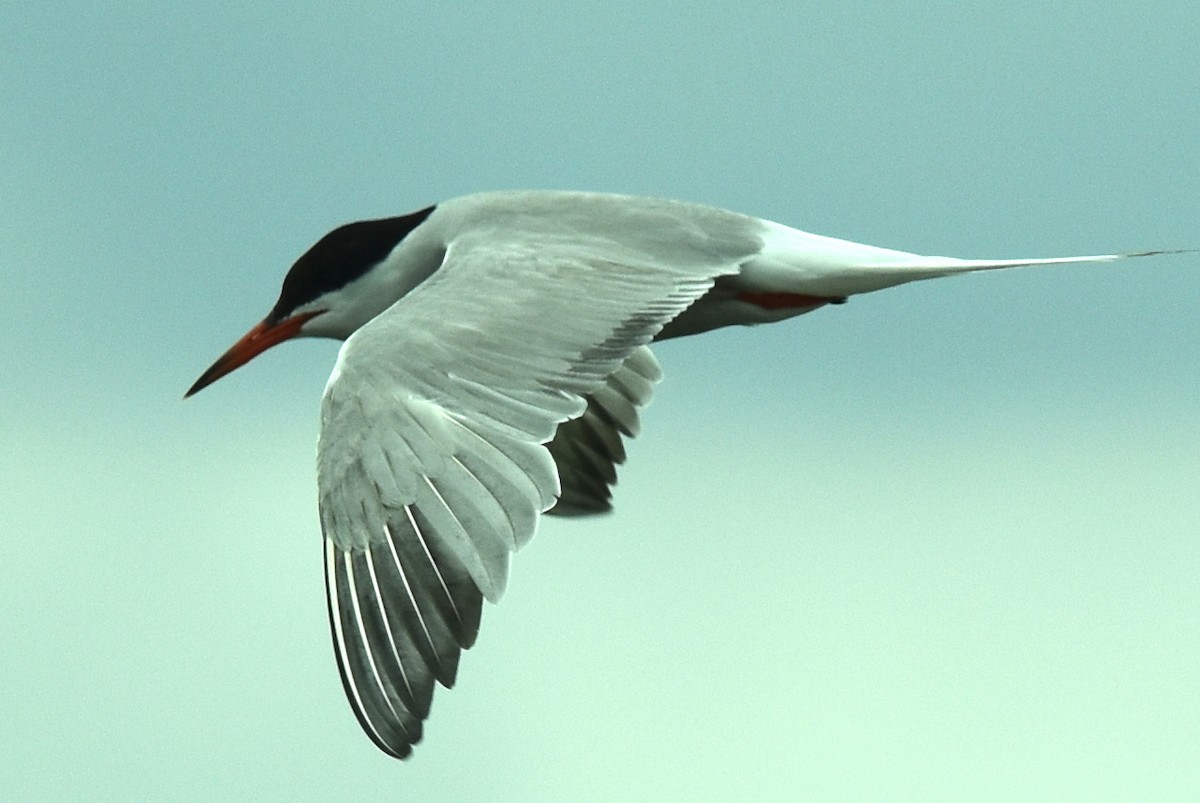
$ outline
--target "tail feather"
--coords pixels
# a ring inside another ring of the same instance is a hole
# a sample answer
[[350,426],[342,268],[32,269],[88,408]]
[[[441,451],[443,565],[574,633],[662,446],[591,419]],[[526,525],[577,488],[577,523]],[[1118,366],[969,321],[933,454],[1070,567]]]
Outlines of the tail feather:
[[1102,262],[1110,262],[1128,258],[1137,258],[1169,254],[1190,253],[1190,251],[1182,249],[1178,250],[1155,250],[1114,254],[1077,256],[1048,258],[992,260],[982,259],[958,259],[939,257],[927,258],[931,268],[944,259],[948,264],[947,273],[960,273],[1020,267],[1075,263]]
[[761,253],[744,266],[739,278],[739,290],[753,292],[783,292],[825,297],[841,297],[875,291],[913,281],[981,271],[1033,266],[1094,262],[1109,262],[1121,259],[1190,252],[1186,250],[1156,250],[1114,254],[1022,259],[965,259],[924,255],[876,247],[804,232],[769,222]]

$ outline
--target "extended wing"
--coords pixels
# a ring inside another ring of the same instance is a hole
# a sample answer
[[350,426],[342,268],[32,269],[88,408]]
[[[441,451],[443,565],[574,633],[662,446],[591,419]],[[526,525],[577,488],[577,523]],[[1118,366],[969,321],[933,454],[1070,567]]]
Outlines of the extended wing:
[[[323,399],[318,468],[329,608],[336,652],[346,691],[364,729],[385,752],[404,758],[419,739],[436,682],[453,684],[460,650],[471,646],[478,630],[482,598],[496,601],[506,583],[509,554],[531,539],[539,515],[554,506],[561,492],[566,506],[607,504],[607,487],[599,494],[595,474],[581,469],[579,445],[593,435],[600,439],[600,462],[617,463],[624,454],[609,435],[636,428],[636,407],[645,402],[659,369],[644,347],[666,323],[706,292],[718,276],[732,274],[759,246],[750,236],[718,242],[696,230],[667,255],[576,230],[556,241],[552,232],[507,231],[503,240],[477,228],[451,243],[439,271],[345,342]],[[613,393],[614,379],[637,386],[625,394]],[[565,438],[550,449],[545,446],[565,424]],[[553,457],[569,462],[561,482]]]

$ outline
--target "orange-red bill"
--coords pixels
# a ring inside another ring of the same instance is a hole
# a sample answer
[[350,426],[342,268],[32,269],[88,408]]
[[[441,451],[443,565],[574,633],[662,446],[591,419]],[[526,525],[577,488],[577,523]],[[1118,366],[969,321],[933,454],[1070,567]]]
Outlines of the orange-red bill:
[[255,357],[275,345],[296,336],[305,322],[318,313],[309,313],[293,316],[272,325],[265,320],[256,325],[240,339],[205,371],[185,394],[184,398],[190,397],[205,387],[250,361]]

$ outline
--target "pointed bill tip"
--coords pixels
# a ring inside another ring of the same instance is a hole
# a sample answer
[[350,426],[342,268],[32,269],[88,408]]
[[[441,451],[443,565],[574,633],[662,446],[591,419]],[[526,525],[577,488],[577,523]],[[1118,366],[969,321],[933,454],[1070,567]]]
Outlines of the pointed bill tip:
[[265,320],[256,325],[210,366],[185,393],[183,398],[187,399],[214,382],[250,361],[255,357],[275,345],[298,335],[304,323],[319,313],[313,312],[292,316],[276,323]]
[[189,398],[214,381],[229,371],[220,371],[220,360],[203,373],[183,395],[183,399]]
[[252,328],[206,370],[199,377],[184,395],[184,399],[188,398],[247,362],[270,346],[279,341],[264,342],[264,335],[272,329],[265,320]]

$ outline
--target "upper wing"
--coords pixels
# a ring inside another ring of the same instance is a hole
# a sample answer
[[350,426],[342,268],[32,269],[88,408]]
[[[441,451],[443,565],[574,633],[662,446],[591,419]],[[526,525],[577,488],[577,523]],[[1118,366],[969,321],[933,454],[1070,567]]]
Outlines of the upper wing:
[[502,241],[484,231],[452,240],[440,270],[344,343],[323,400],[318,466],[328,600],[336,653],[346,691],[364,729],[382,750],[403,758],[420,737],[436,680],[449,687],[453,683],[460,649],[471,646],[478,630],[482,597],[495,601],[505,586],[509,553],[530,540],[539,514],[554,505],[561,486],[547,446],[560,424],[585,413],[585,397],[603,398],[607,379],[670,320],[711,287],[715,277],[735,272],[746,255],[684,248],[674,262],[602,238],[506,235]]

